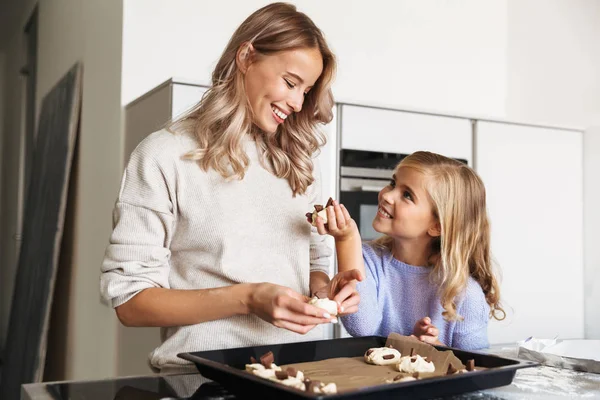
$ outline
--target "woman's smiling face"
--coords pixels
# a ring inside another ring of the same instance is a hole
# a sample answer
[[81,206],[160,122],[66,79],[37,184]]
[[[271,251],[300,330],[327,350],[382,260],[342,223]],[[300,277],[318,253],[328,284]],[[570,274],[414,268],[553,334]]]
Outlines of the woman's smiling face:
[[316,48],[300,48],[295,50],[284,51],[269,55],[260,55],[245,68],[243,68],[245,90],[253,114],[252,119],[254,124],[263,131],[267,133],[275,133],[279,125],[285,123],[286,118],[293,112],[300,112],[304,101],[304,97],[317,81],[323,70],[323,61],[320,51]]

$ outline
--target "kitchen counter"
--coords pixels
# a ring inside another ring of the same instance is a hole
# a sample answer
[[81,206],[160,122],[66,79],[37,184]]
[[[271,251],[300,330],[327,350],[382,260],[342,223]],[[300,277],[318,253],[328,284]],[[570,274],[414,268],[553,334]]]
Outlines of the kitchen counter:
[[[45,383],[22,385],[22,400],[92,400],[119,399],[142,400],[175,399],[202,400],[238,399],[220,385],[205,378],[198,374],[162,376],[157,375],[89,381]],[[544,400],[581,398],[586,399],[600,399],[600,374],[595,374],[543,366],[518,370],[512,384],[508,386],[443,398],[443,400],[472,400],[476,399],[493,400],[536,399]],[[494,347],[488,352],[502,356],[516,358],[516,347]]]

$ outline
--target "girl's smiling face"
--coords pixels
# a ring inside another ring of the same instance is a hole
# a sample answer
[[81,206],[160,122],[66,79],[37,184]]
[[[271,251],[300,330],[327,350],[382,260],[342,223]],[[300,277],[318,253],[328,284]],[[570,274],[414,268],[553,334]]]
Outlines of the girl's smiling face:
[[378,211],[373,222],[373,227],[376,231],[387,235],[395,239],[418,241],[430,241],[433,236],[439,236],[439,226],[438,221],[433,211],[433,204],[426,190],[427,177],[414,169],[405,167],[398,167],[389,185],[380,191],[378,197]]

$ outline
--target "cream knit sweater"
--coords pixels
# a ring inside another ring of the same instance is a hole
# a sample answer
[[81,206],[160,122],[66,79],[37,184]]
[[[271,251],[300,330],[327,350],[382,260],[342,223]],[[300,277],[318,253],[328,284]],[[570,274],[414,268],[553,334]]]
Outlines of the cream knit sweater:
[[[249,138],[244,140],[244,148],[251,162],[243,180],[226,180],[213,170],[204,173],[196,162],[182,159],[182,155],[198,147],[195,139],[187,134],[174,134],[163,130],[150,135],[133,152],[125,172],[114,211],[114,227],[102,266],[101,293],[116,308],[146,288],[200,289],[220,287],[243,283],[271,282],[288,287],[304,295],[309,295],[309,273],[314,270],[329,273],[329,259],[331,253],[324,240],[305,220],[305,214],[314,204],[323,202],[320,193],[320,173],[315,162],[315,182],[304,195],[293,196],[287,180],[276,177],[261,166],[255,142]],[[179,352],[197,351],[322,339],[322,330],[319,326],[304,336],[278,328],[252,315],[244,315],[188,326],[161,329],[162,344],[149,354],[149,360],[153,369],[172,373],[192,366],[176,356]]]

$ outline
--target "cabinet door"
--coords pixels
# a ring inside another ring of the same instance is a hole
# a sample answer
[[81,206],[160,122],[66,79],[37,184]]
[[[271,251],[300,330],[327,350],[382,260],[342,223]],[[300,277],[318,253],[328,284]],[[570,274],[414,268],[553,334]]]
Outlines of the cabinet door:
[[466,160],[472,166],[472,131],[471,120],[464,118],[458,118],[375,108],[345,105],[341,108],[341,148],[359,150],[407,154],[420,150],[427,150],[447,156]]
[[502,273],[501,296],[507,315],[506,321],[490,323],[489,335],[491,343],[506,343],[525,339],[530,336],[542,338],[582,338],[584,333],[583,228],[582,132],[478,121],[476,129],[475,165],[486,186],[492,237],[492,253]]

